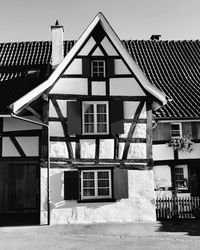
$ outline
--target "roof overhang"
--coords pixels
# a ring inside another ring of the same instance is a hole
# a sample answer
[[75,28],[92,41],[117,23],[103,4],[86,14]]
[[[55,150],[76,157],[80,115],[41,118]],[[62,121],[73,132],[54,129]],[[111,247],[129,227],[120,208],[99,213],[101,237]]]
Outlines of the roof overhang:
[[18,114],[28,105],[35,100],[45,92],[48,92],[51,88],[57,81],[64,70],[70,64],[77,52],[81,47],[93,30],[96,25],[100,22],[105,31],[114,44],[118,49],[120,54],[126,61],[131,70],[134,72],[136,79],[141,85],[149,94],[153,96],[157,103],[159,103],[159,106],[167,104],[167,96],[162,92],[151,84],[146,76],[145,76],[143,71],[139,67],[128,52],[121,42],[121,41],[106,19],[102,13],[98,13],[97,15],[86,29],[78,40],[66,56],[50,76],[49,78],[34,89],[10,105],[10,109],[11,109],[13,113]]

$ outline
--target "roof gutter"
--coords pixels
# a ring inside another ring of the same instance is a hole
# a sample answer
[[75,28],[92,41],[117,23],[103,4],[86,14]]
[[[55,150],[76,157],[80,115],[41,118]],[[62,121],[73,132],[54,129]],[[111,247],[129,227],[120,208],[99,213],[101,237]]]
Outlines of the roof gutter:
[[50,132],[49,125],[41,122],[30,120],[32,119],[23,118],[25,117],[18,116],[11,111],[11,117],[27,122],[38,125],[43,126],[41,127],[46,127],[48,132],[47,131],[48,141],[48,148],[47,165],[47,224],[50,225],[50,151],[49,153],[50,147]]

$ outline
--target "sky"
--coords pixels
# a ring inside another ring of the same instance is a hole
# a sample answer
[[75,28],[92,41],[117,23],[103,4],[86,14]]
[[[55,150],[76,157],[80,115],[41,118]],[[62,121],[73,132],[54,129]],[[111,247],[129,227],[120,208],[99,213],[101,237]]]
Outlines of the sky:
[[64,40],[77,40],[98,12],[102,12],[121,40],[122,39],[145,40],[149,39],[152,34],[160,34],[162,40],[193,40],[200,39],[200,0],[0,0],[0,43],[5,42],[38,41],[44,41],[51,40],[51,25],[53,25],[58,18],[60,24],[64,26]]

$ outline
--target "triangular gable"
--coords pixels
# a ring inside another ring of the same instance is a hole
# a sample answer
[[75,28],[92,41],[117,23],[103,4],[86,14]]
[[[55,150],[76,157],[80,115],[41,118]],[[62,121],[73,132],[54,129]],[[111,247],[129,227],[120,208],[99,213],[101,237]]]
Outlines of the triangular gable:
[[35,100],[56,83],[60,76],[63,72],[69,65],[77,53],[82,47],[84,43],[88,38],[99,22],[109,38],[113,44],[118,50],[120,54],[124,59],[129,67],[131,69],[137,80],[145,90],[153,96],[160,102],[165,105],[167,101],[165,94],[152,85],[142,71],[122,44],[120,40],[102,13],[98,13],[97,15],[84,32],[63,60],[58,66],[48,79],[37,87],[21,98],[12,104],[10,107],[14,113],[18,114],[20,111],[34,100]]

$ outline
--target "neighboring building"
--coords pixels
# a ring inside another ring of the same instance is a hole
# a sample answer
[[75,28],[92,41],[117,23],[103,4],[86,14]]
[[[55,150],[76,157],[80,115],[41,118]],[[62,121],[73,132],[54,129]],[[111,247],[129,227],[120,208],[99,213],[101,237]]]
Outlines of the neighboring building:
[[[0,165],[0,223],[34,223],[39,224],[109,222],[155,221],[154,182],[160,181],[159,190],[173,189],[176,182],[186,186],[182,180],[176,179],[172,176],[191,178],[190,190],[198,189],[198,166],[200,157],[198,153],[200,135],[199,116],[199,63],[200,58],[197,52],[200,47],[199,41],[168,42],[155,40],[143,41],[120,41],[103,15],[99,13],[77,42],[73,41],[63,42],[63,27],[57,23],[52,27],[53,43],[51,49],[51,42],[32,42],[0,44],[0,147],[1,158]],[[178,135],[179,122],[183,124],[181,132],[186,135],[192,135],[194,142],[192,153],[178,153],[165,145],[171,138],[170,125],[174,134]],[[176,170],[185,172],[187,168],[192,169],[192,163],[195,171],[190,170],[188,176],[181,173],[173,174]],[[152,127],[152,109],[154,114],[153,131]],[[166,104],[167,96],[173,99]],[[152,155],[152,138],[153,140],[153,158]]]

